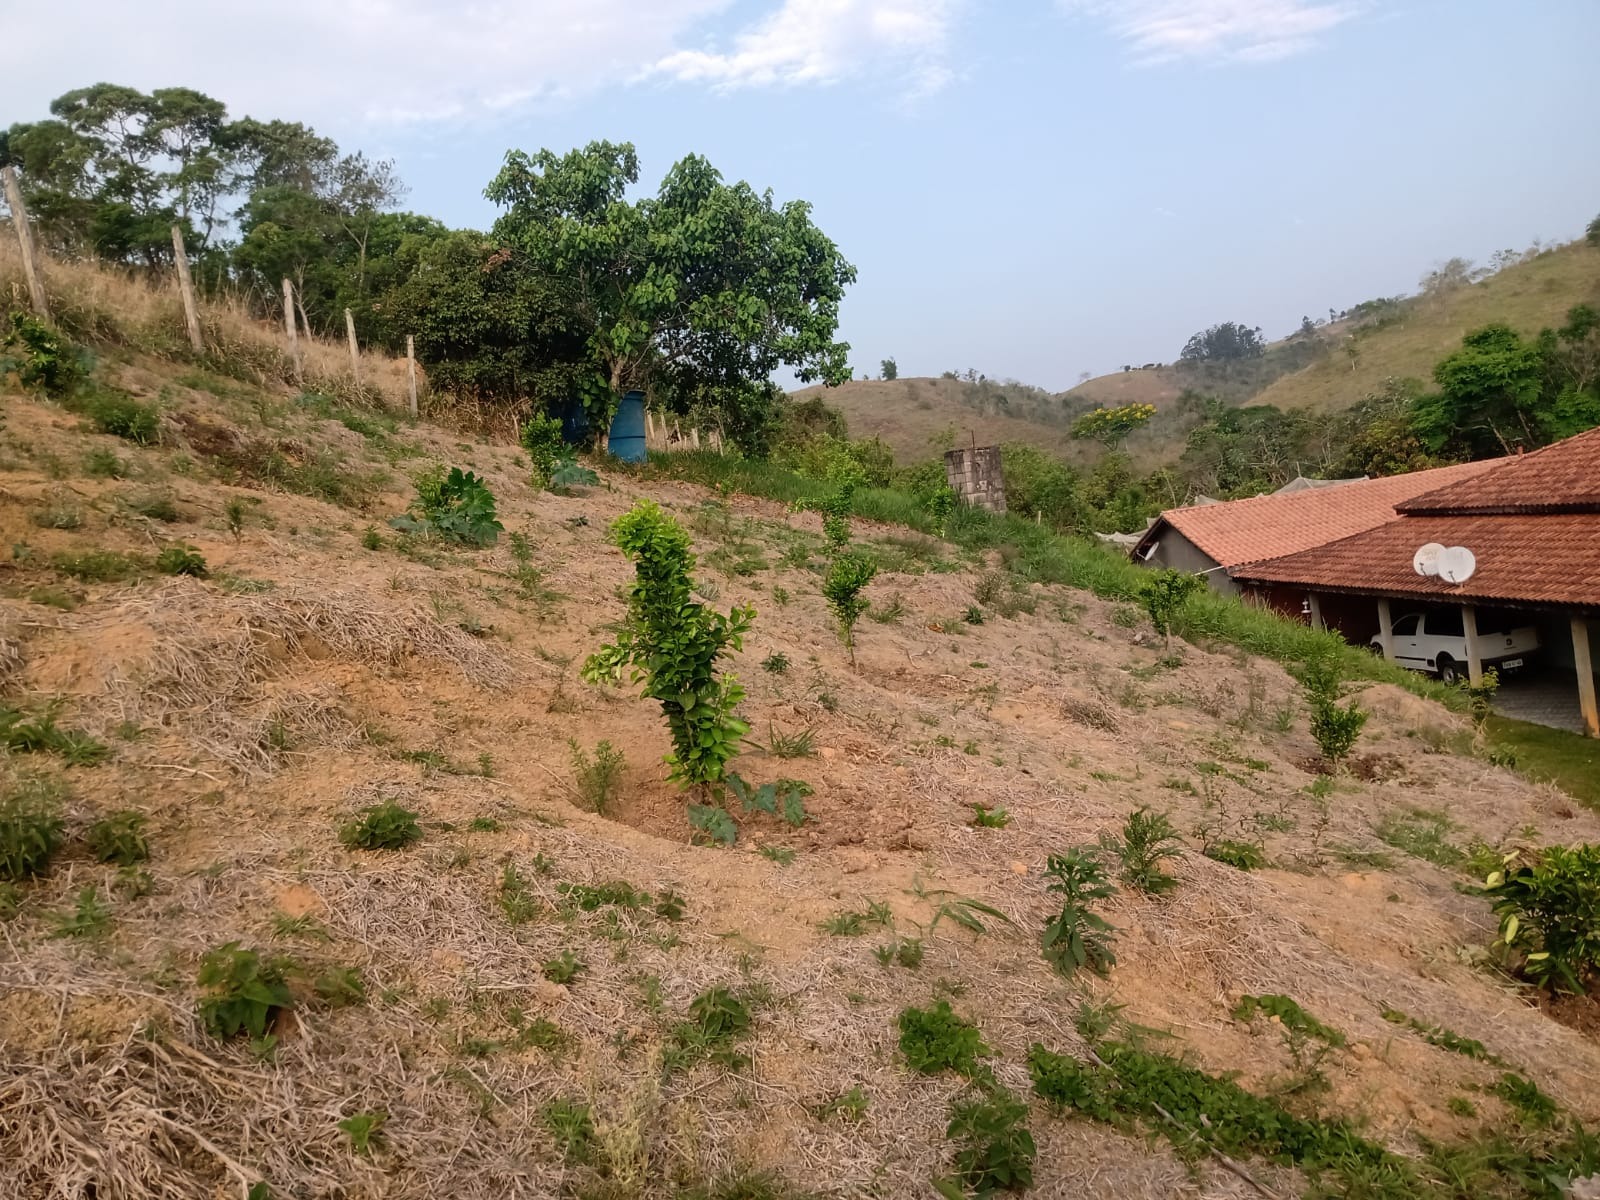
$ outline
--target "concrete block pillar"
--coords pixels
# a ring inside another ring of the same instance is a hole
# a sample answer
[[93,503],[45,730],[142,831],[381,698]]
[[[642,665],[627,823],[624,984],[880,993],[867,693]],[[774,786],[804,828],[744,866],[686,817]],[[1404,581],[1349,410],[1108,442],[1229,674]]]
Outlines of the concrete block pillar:
[[1395,661],[1392,613],[1389,598],[1378,598],[1377,603],[1380,641],[1384,658],[1391,662]]
[[1571,631],[1574,647],[1580,704],[1588,736],[1600,739],[1600,710],[1597,706],[1595,675],[1596,665],[1592,655],[1587,621],[1582,617],[1575,616],[1571,618]]
[[1469,684],[1475,687],[1481,684],[1483,676],[1482,657],[1476,621],[1476,610],[1474,605],[1462,605],[1462,615],[1466,644],[1468,675]]

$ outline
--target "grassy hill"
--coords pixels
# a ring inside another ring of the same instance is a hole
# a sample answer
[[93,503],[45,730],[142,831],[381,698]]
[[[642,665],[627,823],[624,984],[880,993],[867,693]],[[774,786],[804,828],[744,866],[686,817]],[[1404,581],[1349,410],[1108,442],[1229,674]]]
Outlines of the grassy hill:
[[1475,283],[1437,297],[1417,297],[1394,324],[1355,333],[1357,353],[1354,361],[1341,350],[1302,370],[1279,379],[1259,392],[1252,401],[1287,408],[1302,407],[1331,412],[1352,406],[1391,378],[1415,377],[1431,384],[1433,365],[1458,347],[1463,334],[1492,322],[1506,323],[1526,335],[1561,324],[1569,308],[1581,303],[1600,304],[1600,250],[1580,242],[1556,248]]
[[[1032,1130],[1036,1195],[1244,1197],[1241,1169],[1284,1197],[1311,1186],[1303,1169],[1270,1160],[1293,1121],[1293,1153],[1337,1144],[1345,1157],[1317,1162],[1322,1192],[1413,1198],[1537,1195],[1531,1153],[1554,1154],[1568,1115],[1600,1120],[1600,1052],[1584,1002],[1538,1006],[1475,963],[1496,929],[1486,901],[1458,889],[1511,840],[1595,841],[1600,816],[1487,760],[1461,717],[1389,683],[1355,692],[1374,714],[1348,773],[1321,775],[1296,682],[1277,664],[1198,637],[1168,653],[1141,612],[1121,601],[1004,574],[982,553],[899,526],[858,521],[857,542],[881,566],[851,668],[822,597],[820,520],[782,504],[618,470],[569,496],[534,490],[515,445],[397,414],[394,364],[367,362],[359,389],[330,346],[312,350],[313,393],[291,386],[272,330],[208,309],[209,357],[191,359],[172,297],[79,267],[51,270],[52,301],[97,358],[89,387],[59,404],[0,382],[0,688],[0,839],[31,812],[62,821],[47,871],[0,887],[0,1196],[224,1196],[649,1200],[920,1197],[987,1147],[946,1132],[962,1100],[1018,1098],[999,1125]],[[632,572],[605,530],[640,497],[658,501],[693,533],[701,596],[758,612],[735,667],[751,736],[735,766],[751,781],[806,780],[804,823],[746,810],[733,848],[694,845],[685,795],[664,781],[667,734],[657,705],[580,679],[580,663],[614,634]],[[1116,966],[1066,979],[1041,957],[1040,934],[1062,903],[1047,887],[1050,856],[1117,836],[1140,805],[1171,816],[1174,887],[1157,897],[1121,880],[1094,908],[1114,927]],[[433,465],[473,468],[496,494],[506,536],[479,550],[390,528],[416,494],[410,477]],[[258,968],[282,989],[258,1037],[219,1030]],[[364,849],[357,834],[383,804],[415,815],[399,849]],[[1034,1097],[1028,1058],[1036,1042],[1050,1051],[1060,1100],[1079,1082],[1085,1112]],[[1225,1104],[1229,1162],[1195,1151]]]
[[[1434,364],[1459,346],[1462,335],[1489,322],[1501,321],[1527,334],[1561,323],[1568,309],[1579,303],[1600,304],[1600,250],[1579,242],[1552,249],[1480,281],[1439,296],[1415,297],[1383,321],[1348,319],[1320,328],[1316,342],[1298,336],[1270,344],[1262,360],[1226,365],[1155,363],[1096,377],[1058,395],[1014,384],[976,384],[948,378],[853,382],[837,389],[808,388],[796,395],[820,397],[844,413],[855,436],[878,436],[893,447],[899,462],[914,461],[931,455],[941,434],[953,427],[960,442],[973,435],[980,442],[1028,441],[1079,465],[1094,460],[1100,448],[1072,441],[1067,431],[1074,417],[1093,407],[1148,402],[1160,411],[1151,428],[1129,441],[1128,448],[1140,466],[1151,467],[1176,457],[1190,424],[1168,415],[1177,400],[1187,389],[1235,401],[1333,412],[1354,406],[1392,377],[1430,380]],[[995,403],[1000,394],[1010,397],[1005,406]]]
[[853,381],[835,388],[813,386],[794,393],[796,399],[819,398],[845,415],[853,437],[879,437],[893,449],[898,463],[910,463],[933,456],[952,444],[947,437],[953,429],[955,444],[966,444],[972,437],[981,445],[1012,441],[1030,442],[1074,462],[1092,457],[1091,448],[1072,440],[1068,430],[1073,419],[1094,404],[1066,399],[1025,385],[995,383],[983,385],[956,379],[919,377],[882,381]]

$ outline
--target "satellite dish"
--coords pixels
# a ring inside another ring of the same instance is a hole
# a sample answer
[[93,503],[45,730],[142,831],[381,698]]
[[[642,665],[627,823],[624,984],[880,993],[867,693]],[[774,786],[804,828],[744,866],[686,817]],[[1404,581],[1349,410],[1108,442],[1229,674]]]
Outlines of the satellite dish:
[[1456,546],[1447,548],[1438,556],[1437,571],[1439,577],[1447,583],[1458,584],[1466,582],[1476,571],[1476,561],[1474,553],[1465,547]]
[[1415,553],[1413,559],[1413,568],[1417,574],[1426,577],[1432,577],[1439,574],[1438,564],[1440,555],[1446,550],[1442,544],[1431,542],[1420,547]]

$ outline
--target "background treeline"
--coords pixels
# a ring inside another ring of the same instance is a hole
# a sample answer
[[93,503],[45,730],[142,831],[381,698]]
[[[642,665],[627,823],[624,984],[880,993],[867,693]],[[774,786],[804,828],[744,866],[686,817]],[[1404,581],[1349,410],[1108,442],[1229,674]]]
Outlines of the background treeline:
[[39,244],[56,260],[90,259],[153,275],[171,270],[173,226],[179,227],[198,287],[211,296],[243,301],[258,317],[283,318],[283,279],[294,283],[296,316],[308,331],[341,336],[347,308],[363,343],[399,354],[410,334],[434,392],[525,416],[539,410],[563,412],[570,428],[603,428],[620,392],[649,390],[653,405],[719,428],[753,450],[764,449],[782,397],[769,378],[785,365],[804,382],[848,379],[847,347],[834,340],[839,300],[855,273],[798,201],[781,205],[744,183],[729,184],[703,159],[692,155],[673,166],[654,195],[633,197],[640,170],[632,145],[598,142],[565,155],[512,151],[486,192],[503,210],[491,231],[459,230],[399,207],[407,191],[391,163],[348,152],[301,123],[230,117],[222,102],[187,88],[138,89],[100,83],[58,97],[46,118],[0,132],[0,162],[16,168]]

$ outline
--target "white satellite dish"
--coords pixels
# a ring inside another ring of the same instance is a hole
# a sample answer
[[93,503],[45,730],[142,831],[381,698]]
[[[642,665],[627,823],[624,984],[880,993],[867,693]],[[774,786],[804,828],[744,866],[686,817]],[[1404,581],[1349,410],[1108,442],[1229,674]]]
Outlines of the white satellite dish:
[[1465,547],[1456,546],[1444,549],[1438,557],[1437,570],[1439,577],[1447,583],[1458,584],[1466,582],[1476,571],[1476,561],[1474,553]]
[[1415,553],[1413,559],[1413,569],[1419,576],[1432,577],[1439,574],[1438,564],[1440,555],[1446,550],[1442,544],[1431,542],[1420,547]]

